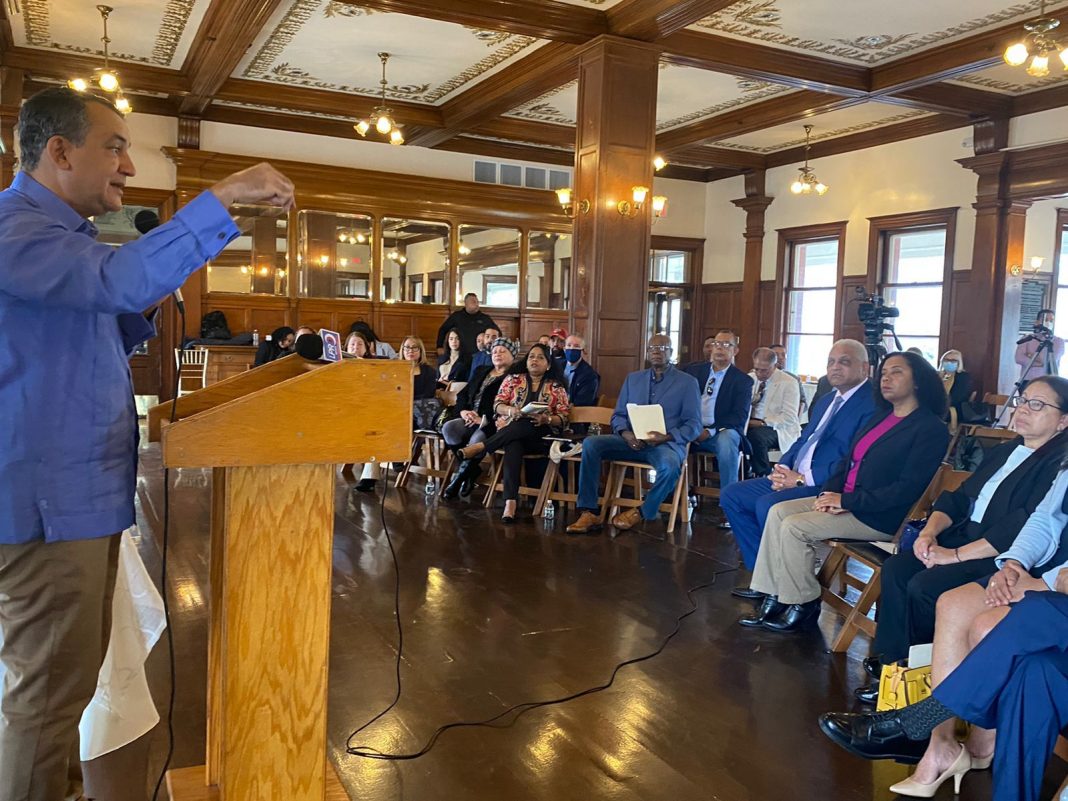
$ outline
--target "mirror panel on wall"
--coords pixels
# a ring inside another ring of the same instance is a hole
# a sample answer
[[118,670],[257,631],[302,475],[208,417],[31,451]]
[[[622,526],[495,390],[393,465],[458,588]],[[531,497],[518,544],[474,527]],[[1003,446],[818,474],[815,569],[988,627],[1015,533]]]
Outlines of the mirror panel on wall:
[[520,231],[513,228],[499,228],[471,225],[461,225],[459,231],[459,283],[456,302],[460,303],[467,293],[473,292],[484,306],[508,309],[519,309],[519,265]]
[[288,219],[284,216],[239,216],[234,219],[241,233],[206,267],[207,292],[246,294],[284,295],[288,294]]
[[448,302],[450,229],[447,224],[385,217],[382,221],[381,257],[382,269],[382,298],[387,302],[411,302],[429,304],[444,304]]
[[527,291],[527,306],[533,308],[567,310],[569,306],[570,276],[572,253],[572,239],[571,234],[530,231],[528,241]]
[[300,237],[298,248],[300,264],[300,281],[299,294],[304,297],[339,299],[371,299],[373,219],[368,215],[335,213],[308,210],[298,213]]

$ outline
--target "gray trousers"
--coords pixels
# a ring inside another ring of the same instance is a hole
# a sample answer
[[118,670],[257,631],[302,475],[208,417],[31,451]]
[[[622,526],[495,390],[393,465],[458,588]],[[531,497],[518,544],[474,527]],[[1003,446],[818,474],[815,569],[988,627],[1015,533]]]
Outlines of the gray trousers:
[[866,526],[851,513],[834,514],[813,511],[814,498],[805,498],[776,504],[770,507],[750,585],[752,589],[778,597],[779,601],[786,604],[805,603],[820,598],[821,590],[815,574],[815,543],[834,538],[868,541],[890,541],[892,536]]
[[78,766],[70,761],[78,743],[78,726],[82,713],[94,694],[110,633],[112,598],[117,570],[120,536],[116,535],[83,541],[0,545],[0,662],[4,671],[0,702],[0,801],[60,801],[65,795],[70,775],[76,775]]

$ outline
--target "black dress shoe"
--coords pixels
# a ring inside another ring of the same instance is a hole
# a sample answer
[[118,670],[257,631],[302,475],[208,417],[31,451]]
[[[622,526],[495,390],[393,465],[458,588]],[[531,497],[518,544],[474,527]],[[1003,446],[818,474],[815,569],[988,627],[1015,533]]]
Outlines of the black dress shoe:
[[883,665],[879,656],[875,655],[864,659],[862,663],[865,671],[873,678],[877,680],[881,677],[881,674]]
[[858,702],[863,704],[872,706],[877,703],[879,695],[879,683],[876,682],[867,686],[854,689],[854,695]]
[[366,478],[368,479],[361,479],[355,487],[355,490],[365,493],[369,493],[374,491],[377,483],[375,479]]
[[513,516],[506,515],[501,518],[502,524],[507,525],[512,525],[516,523],[516,518]]
[[910,741],[894,712],[871,714],[827,713],[819,717],[819,727],[827,737],[854,755],[869,759],[890,759],[910,764],[918,762],[926,751],[930,739]]
[[748,600],[761,600],[766,597],[765,593],[760,592],[748,587],[736,587],[731,590],[731,595]]
[[[442,494],[443,498],[451,500],[461,495],[465,497],[470,494],[479,471],[477,463],[468,461],[464,461],[459,466],[449,483]],[[466,496],[463,491],[465,487],[465,483],[470,483],[471,487],[467,491]]]
[[760,627],[769,619],[773,618],[788,607],[779,602],[776,596],[766,595],[764,599],[754,615],[743,617],[738,621],[739,625],[746,627]]
[[781,632],[794,632],[817,620],[821,609],[821,599],[818,598],[812,601],[800,604],[793,604],[788,606],[783,613],[774,619],[768,619],[762,622],[762,626],[766,629]]

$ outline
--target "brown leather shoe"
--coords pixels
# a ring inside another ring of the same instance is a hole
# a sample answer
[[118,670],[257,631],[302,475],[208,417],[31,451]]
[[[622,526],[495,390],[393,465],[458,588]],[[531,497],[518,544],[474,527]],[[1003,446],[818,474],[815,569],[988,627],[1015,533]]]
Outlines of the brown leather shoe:
[[623,512],[615,516],[612,520],[612,525],[619,530],[628,530],[642,521],[640,508],[634,507]]
[[601,528],[602,524],[598,515],[588,511],[583,511],[578,519],[566,528],[567,534],[586,534],[590,532]]

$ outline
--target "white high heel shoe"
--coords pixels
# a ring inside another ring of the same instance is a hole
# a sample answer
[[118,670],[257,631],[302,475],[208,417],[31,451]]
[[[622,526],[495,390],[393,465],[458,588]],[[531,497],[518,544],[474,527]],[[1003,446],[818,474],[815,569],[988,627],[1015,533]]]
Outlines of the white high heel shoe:
[[929,784],[920,783],[911,777],[890,787],[890,792],[910,797],[923,798],[933,798],[943,783],[952,777],[954,781],[954,792],[958,795],[963,777],[971,768],[972,759],[965,747],[961,745],[961,750],[954,762],[933,782]]

